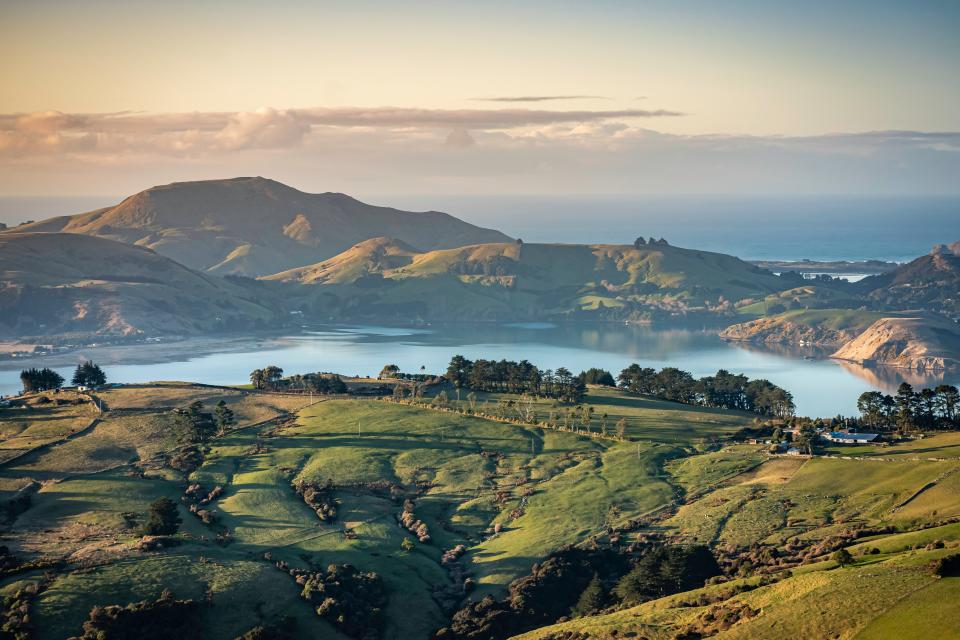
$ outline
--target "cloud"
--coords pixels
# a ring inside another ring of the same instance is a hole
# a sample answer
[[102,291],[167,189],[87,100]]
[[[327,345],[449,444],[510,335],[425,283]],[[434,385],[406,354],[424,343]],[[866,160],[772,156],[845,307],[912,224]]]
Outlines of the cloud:
[[495,97],[473,98],[476,101],[515,103],[541,102],[563,100],[573,100],[596,99],[606,100],[610,98],[604,96],[586,95],[550,95],[546,96],[505,96]]
[[90,153],[98,150],[110,153],[142,153],[197,154],[256,149],[280,149],[296,147],[319,128],[410,130],[442,129],[444,133],[475,130],[504,130],[569,123],[584,123],[680,116],[679,112],[664,110],[545,110],[523,109],[465,109],[453,110],[381,107],[377,108],[339,108],[278,109],[266,108],[251,112],[146,113],[132,112],[71,114],[53,111],[22,114],[0,114],[0,153],[11,155]]
[[160,182],[232,175],[267,175],[299,185],[357,193],[558,193],[957,193],[956,175],[960,175],[960,132],[882,131],[844,132],[815,136],[681,135],[658,132],[649,125],[659,117],[676,117],[676,112],[619,110],[347,108],[271,109],[244,112],[151,113],[60,113],[0,114],[0,193],[126,193]]

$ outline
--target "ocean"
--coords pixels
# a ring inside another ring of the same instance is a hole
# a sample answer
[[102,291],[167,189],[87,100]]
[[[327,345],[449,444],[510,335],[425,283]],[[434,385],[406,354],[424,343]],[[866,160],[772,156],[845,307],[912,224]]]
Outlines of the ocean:
[[[603,243],[630,243],[638,236],[666,238],[671,244],[732,254],[745,259],[820,260],[861,260],[874,259],[903,262],[929,252],[934,244],[960,241],[960,196],[898,197],[843,196],[530,196],[372,195],[354,194],[365,202],[411,210],[441,210],[481,226],[495,228],[528,242]],[[82,212],[120,202],[119,196],[71,198],[0,197],[0,221],[13,226],[21,221]]]

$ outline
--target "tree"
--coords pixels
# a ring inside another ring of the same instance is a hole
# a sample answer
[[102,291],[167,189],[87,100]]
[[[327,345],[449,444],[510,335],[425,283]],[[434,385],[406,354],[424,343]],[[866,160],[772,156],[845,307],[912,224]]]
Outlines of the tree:
[[614,387],[616,386],[616,382],[610,372],[599,368],[592,368],[580,373],[581,380],[586,384],[600,385],[605,386]]
[[61,388],[64,382],[64,378],[56,372],[48,368],[39,369],[31,368],[20,372],[20,379],[25,393],[40,391],[52,390]]
[[876,391],[869,391],[861,394],[858,399],[857,403],[857,407],[864,421],[869,425],[873,427],[880,427],[884,414],[884,394]]
[[400,374],[400,369],[397,365],[393,364],[386,364],[382,369],[379,375],[379,378],[384,379],[396,378]]
[[915,426],[916,401],[916,395],[913,390],[912,386],[908,383],[904,382],[899,385],[897,392],[894,398],[896,414],[896,420],[897,428],[902,432],[907,432]]
[[448,366],[446,377],[458,389],[466,386],[469,370],[473,363],[468,360],[461,355],[455,355],[451,360]]
[[106,384],[106,376],[100,366],[90,361],[85,361],[77,366],[71,381],[73,385],[82,386],[96,387]]
[[633,244],[634,248],[637,249],[647,244],[647,242],[644,237],[641,236],[636,238]]
[[265,378],[263,369],[254,369],[250,374],[250,381],[254,389],[258,389],[259,390],[264,388],[264,384]]
[[274,365],[271,365],[264,368],[263,373],[265,387],[269,389],[275,388],[283,376],[283,369]]
[[634,604],[702,586],[707,579],[720,573],[719,567],[709,548],[698,545],[689,547],[679,546],[667,546],[654,548],[643,555],[631,571],[622,577],[614,589],[614,593],[627,605]]
[[221,434],[225,433],[232,425],[236,424],[235,413],[227,406],[225,401],[221,399],[217,404],[214,411],[214,416],[217,427],[218,433]]
[[144,535],[172,535],[178,530],[181,520],[176,503],[166,497],[162,497],[150,504],[150,508],[147,520],[143,527],[143,531]]
[[401,543],[401,548],[404,552],[409,553],[413,551],[415,547],[415,543],[408,537],[405,536]]
[[604,606],[605,592],[601,581],[597,573],[594,573],[593,577],[581,594],[576,604],[571,610],[571,615],[577,617],[585,616],[597,613]]
[[853,564],[854,558],[847,549],[838,549],[831,557],[840,567],[844,567]]
[[627,426],[626,420],[622,417],[616,424],[616,433],[618,438],[622,440],[625,439]]
[[957,417],[957,408],[960,403],[960,393],[955,385],[938,385],[935,390],[937,397],[938,411],[941,417],[949,423],[954,423]]

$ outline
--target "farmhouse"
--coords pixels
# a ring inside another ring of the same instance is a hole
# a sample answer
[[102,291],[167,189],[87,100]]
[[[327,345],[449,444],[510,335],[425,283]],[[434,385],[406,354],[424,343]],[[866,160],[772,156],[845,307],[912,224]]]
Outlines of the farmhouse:
[[821,435],[822,438],[828,441],[841,444],[861,444],[874,442],[879,436],[879,434],[848,432],[828,432]]

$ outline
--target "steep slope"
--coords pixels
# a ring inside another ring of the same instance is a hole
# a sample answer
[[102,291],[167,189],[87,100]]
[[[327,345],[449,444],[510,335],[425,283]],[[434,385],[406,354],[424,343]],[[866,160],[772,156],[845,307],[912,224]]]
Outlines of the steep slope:
[[917,370],[940,370],[957,367],[960,363],[960,328],[952,322],[927,317],[923,318],[884,318],[876,321],[867,330],[832,354],[833,358],[857,362],[866,362]]
[[856,285],[865,298],[879,308],[902,309],[921,309],[952,316],[960,315],[960,241],[949,245],[937,245],[928,255],[922,256],[888,273],[866,278]]
[[257,177],[178,183],[155,187],[124,199],[119,205],[74,216],[60,217],[18,227],[17,232],[63,232],[99,236],[148,247],[191,268],[225,274],[261,276],[325,260],[368,238],[391,236],[423,250],[455,247],[473,243],[509,241],[508,237],[497,231],[480,228],[441,212],[415,213],[368,205],[341,193],[308,194],[269,179]]
[[384,237],[367,240],[328,260],[315,264],[288,270],[263,279],[308,284],[328,284],[351,283],[363,277],[373,274],[380,274],[410,264],[415,256],[419,255],[418,251],[404,242]]
[[191,270],[149,249],[105,239],[65,233],[18,233],[0,234],[0,335],[57,335],[74,332],[122,335],[181,333],[266,326],[280,317],[275,306],[262,299],[265,292],[255,285],[248,287]]
[[817,309],[813,310],[794,310],[733,325],[720,332],[720,337],[726,340],[762,343],[797,344],[803,343],[821,346],[840,346],[855,338],[874,322],[882,317],[881,313],[848,309]]
[[784,288],[780,278],[731,256],[662,245],[641,246],[490,243],[419,253],[404,244],[384,238],[362,243],[327,261],[269,276],[269,280],[320,285],[312,291],[288,290],[290,295],[324,300],[328,314],[341,317],[396,317],[428,319],[494,319],[547,318],[586,313],[593,317],[640,320],[652,315],[732,314],[732,301],[764,295]]

